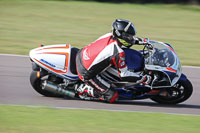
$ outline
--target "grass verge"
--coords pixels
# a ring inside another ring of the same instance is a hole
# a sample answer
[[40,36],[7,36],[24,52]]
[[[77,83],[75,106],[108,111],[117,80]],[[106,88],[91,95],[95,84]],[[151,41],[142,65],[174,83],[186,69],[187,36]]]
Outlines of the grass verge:
[[158,133],[156,132],[169,133],[171,132],[176,133],[189,133],[187,132],[198,133],[200,130],[200,116],[177,115],[158,113],[147,113],[125,112],[108,111],[90,110],[68,109],[56,109],[44,107],[36,107],[38,108],[20,106],[16,106],[0,105],[0,132],[13,133],[17,133],[26,132],[31,133],[35,132],[40,133],[49,132],[47,133],[56,132],[77,132],[86,133],[90,132],[101,133],[112,133],[122,132],[127,133],[131,132],[144,133]]

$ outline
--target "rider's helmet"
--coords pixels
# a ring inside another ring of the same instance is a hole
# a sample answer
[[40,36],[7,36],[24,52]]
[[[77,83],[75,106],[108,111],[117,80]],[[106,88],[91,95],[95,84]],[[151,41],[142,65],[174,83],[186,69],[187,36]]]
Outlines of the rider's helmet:
[[112,33],[114,37],[116,37],[121,44],[126,47],[130,47],[135,43],[135,39],[136,31],[135,27],[130,21],[122,19],[117,19],[113,22],[112,27]]

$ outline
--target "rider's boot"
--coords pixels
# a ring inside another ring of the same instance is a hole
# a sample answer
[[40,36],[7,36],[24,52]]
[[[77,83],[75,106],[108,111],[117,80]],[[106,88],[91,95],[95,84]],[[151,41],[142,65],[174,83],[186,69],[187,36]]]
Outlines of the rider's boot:
[[75,89],[78,93],[78,95],[81,99],[90,100],[94,98],[99,97],[99,96],[96,91],[93,90],[95,89],[90,86],[86,84],[79,84],[81,85],[77,85],[75,88]]
[[118,96],[117,90],[116,92],[114,89],[110,89],[104,92],[100,92],[99,90],[95,89],[90,86],[86,84],[82,84],[78,86],[77,86],[75,90],[79,93],[78,94],[81,99],[90,100],[94,99],[95,100],[100,100],[105,101],[111,103],[115,102],[117,100]]

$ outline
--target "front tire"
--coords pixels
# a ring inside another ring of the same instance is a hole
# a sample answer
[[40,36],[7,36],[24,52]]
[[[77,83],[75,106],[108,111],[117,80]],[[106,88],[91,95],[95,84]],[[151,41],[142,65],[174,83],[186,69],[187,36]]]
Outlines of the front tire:
[[165,90],[167,91],[167,95],[166,96],[158,95],[155,96],[150,99],[158,103],[163,104],[177,104],[185,101],[191,96],[193,91],[193,87],[190,81],[188,79],[185,81],[178,81],[172,88]]

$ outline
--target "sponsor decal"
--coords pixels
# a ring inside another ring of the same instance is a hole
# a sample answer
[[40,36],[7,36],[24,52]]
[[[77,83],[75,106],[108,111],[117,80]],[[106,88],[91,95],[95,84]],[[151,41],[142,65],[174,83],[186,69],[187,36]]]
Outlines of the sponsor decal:
[[48,65],[52,67],[56,67],[56,66],[50,63],[43,59],[39,60],[41,61]]

